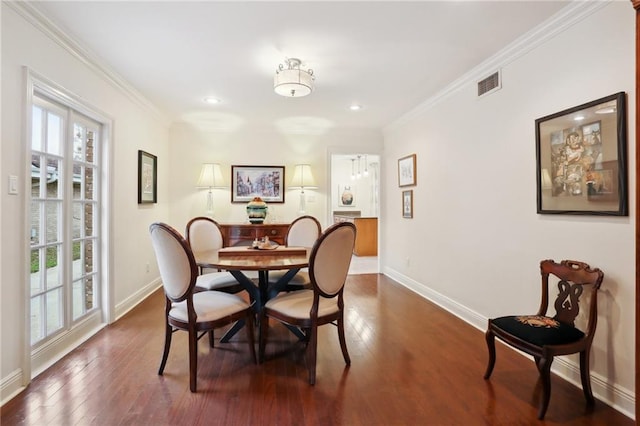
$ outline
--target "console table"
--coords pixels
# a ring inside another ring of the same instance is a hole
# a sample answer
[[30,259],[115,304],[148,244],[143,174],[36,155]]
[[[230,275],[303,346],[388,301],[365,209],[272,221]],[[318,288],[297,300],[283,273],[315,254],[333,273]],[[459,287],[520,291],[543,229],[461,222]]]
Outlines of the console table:
[[225,246],[250,245],[252,241],[266,237],[279,244],[284,245],[285,236],[289,227],[288,223],[253,224],[248,223],[226,224],[221,223],[220,226],[223,236]]

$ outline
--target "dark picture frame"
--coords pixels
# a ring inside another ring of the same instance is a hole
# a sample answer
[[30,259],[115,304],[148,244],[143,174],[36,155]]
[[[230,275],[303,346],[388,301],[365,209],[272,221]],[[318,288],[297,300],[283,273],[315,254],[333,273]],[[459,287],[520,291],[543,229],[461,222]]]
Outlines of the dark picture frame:
[[413,190],[406,190],[402,192],[402,218],[413,218]]
[[157,157],[154,155],[138,149],[138,204],[157,203]]
[[535,120],[536,152],[537,214],[605,215],[628,216],[627,159],[627,124],[626,93],[620,92]]
[[245,203],[250,201],[255,197],[259,197],[264,201],[268,203],[284,203],[285,195],[284,185],[285,179],[285,166],[264,166],[242,165],[232,165],[231,170],[232,175],[231,182],[232,182],[231,199],[231,203]]
[[416,185],[416,154],[413,154],[403,157],[398,160],[398,183],[399,187],[413,186]]

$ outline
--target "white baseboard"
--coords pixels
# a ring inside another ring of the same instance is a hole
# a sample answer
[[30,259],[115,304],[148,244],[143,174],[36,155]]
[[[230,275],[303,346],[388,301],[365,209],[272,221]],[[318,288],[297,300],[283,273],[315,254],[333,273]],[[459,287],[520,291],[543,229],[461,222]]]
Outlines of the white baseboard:
[[116,305],[115,310],[115,315],[116,321],[140,303],[149,296],[155,291],[162,285],[160,278],[158,277],[146,285],[141,288],[136,292],[127,298],[122,302]]
[[7,376],[3,378],[0,384],[0,391],[1,399],[0,406],[5,404],[26,388],[23,384],[24,382],[22,369],[17,369],[12,372]]
[[[385,267],[383,273],[410,290],[439,306],[478,329],[484,332],[487,326],[487,318],[449,298],[406,276],[391,268]],[[594,396],[630,418],[635,420],[635,407],[636,399],[634,393],[615,384],[608,383],[608,379],[599,374],[591,372],[591,383]],[[553,372],[581,389],[579,365],[565,357],[557,357],[552,367]],[[516,350],[520,354],[530,359],[529,355]]]

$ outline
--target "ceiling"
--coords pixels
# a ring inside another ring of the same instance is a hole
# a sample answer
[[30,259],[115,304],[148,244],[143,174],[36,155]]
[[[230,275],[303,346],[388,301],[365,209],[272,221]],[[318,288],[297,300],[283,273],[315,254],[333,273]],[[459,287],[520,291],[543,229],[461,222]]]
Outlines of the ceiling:
[[[373,2],[305,1],[273,2],[160,1],[154,2],[109,1],[35,2],[31,3],[99,62],[124,79],[167,116],[168,120],[200,123],[213,130],[226,130],[242,124],[256,126],[381,128],[391,123],[567,5],[567,1],[453,1]],[[278,65],[290,57],[301,58],[304,68],[312,68],[316,77],[314,93],[302,98],[286,98],[273,93],[273,76]],[[208,95],[222,100],[218,105],[208,105],[202,101]],[[363,106],[360,111],[350,111],[349,106],[355,103]]]

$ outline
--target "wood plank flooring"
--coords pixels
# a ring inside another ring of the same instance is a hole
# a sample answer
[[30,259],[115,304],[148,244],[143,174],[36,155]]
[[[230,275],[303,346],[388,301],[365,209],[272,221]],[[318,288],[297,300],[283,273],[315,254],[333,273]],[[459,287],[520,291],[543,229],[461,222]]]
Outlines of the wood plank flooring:
[[175,333],[164,377],[156,375],[163,346],[163,294],[159,291],[114,324],[106,328],[33,381],[25,391],[2,407],[0,420],[3,425],[463,425],[634,425],[633,421],[598,400],[593,409],[587,409],[581,389],[557,377],[553,376],[551,401],[544,423],[535,419],[541,390],[537,382],[537,371],[532,361],[498,343],[496,368],[490,381],[482,379],[488,357],[483,333],[382,275],[349,275],[346,290],[346,334],[352,365],[345,368],[334,326],[323,326],[320,330],[316,386],[308,385],[302,345],[280,325],[272,322],[265,364],[254,365],[247,350],[245,333],[241,332],[229,343],[210,349],[206,337],[199,344],[198,394],[189,393],[186,333]]

